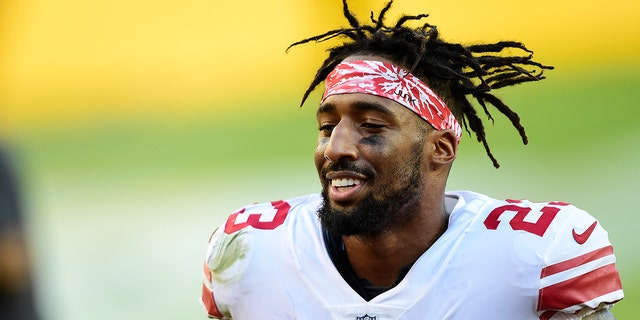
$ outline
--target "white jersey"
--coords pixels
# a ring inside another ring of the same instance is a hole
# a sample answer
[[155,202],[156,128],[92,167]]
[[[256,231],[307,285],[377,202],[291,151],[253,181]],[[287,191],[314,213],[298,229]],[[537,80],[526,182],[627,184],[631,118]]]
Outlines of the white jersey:
[[414,264],[400,283],[369,301],[365,300],[349,286],[333,264],[325,246],[323,234],[316,212],[322,198],[315,194],[284,201],[250,205],[234,213],[212,236],[205,263],[205,278],[201,300],[210,317],[228,319],[338,319],[343,320],[435,319],[578,319],[594,308],[608,306],[624,298],[612,248],[606,232],[592,216],[573,206],[562,202],[534,203],[528,201],[498,200],[473,192],[461,191],[446,193],[459,199],[449,217],[448,229]]

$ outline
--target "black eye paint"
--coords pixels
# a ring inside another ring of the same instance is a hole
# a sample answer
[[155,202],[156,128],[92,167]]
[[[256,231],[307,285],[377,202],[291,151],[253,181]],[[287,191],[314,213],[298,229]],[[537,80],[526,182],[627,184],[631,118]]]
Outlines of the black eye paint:
[[317,146],[322,147],[326,146],[329,141],[329,138],[325,137],[322,137],[318,139]]
[[373,146],[377,146],[381,145],[382,141],[382,137],[378,136],[380,135],[370,135],[361,139],[361,143],[367,145]]

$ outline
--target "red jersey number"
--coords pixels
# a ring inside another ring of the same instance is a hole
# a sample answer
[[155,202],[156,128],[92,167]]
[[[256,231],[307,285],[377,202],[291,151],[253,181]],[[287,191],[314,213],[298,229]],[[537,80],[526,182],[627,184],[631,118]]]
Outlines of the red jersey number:
[[525,231],[542,237],[557,214],[560,210],[557,206],[565,206],[569,204],[561,202],[552,202],[548,204],[553,206],[545,206],[540,209],[541,214],[536,222],[531,222],[525,221],[525,217],[530,213],[532,209],[528,207],[524,207],[514,204],[503,205],[492,210],[485,220],[484,223],[488,230],[496,230],[500,222],[499,217],[507,211],[517,212],[516,214],[509,223],[512,229]]
[[[268,230],[274,229],[284,223],[287,215],[291,207],[287,202],[281,200],[271,202],[271,208],[267,208],[257,207],[248,212],[245,208],[232,214],[225,223],[225,233],[230,234],[249,226],[259,229]],[[265,211],[256,211],[261,209]]]

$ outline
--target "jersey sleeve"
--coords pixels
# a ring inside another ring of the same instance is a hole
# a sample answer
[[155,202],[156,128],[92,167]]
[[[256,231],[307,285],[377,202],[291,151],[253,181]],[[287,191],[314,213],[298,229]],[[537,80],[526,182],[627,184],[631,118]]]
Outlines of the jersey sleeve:
[[210,318],[231,319],[233,312],[237,312],[239,300],[246,295],[245,280],[252,278],[257,273],[255,269],[250,269],[252,265],[257,265],[254,253],[261,252],[262,248],[273,242],[280,226],[284,224],[291,208],[290,202],[280,200],[268,202],[251,204],[241,208],[229,215],[226,221],[212,234],[207,251],[204,266],[204,276],[201,301]]
[[202,294],[200,300],[201,304],[205,309],[209,318],[220,319],[224,318],[222,314],[217,307],[213,291],[212,274],[212,267],[210,261],[211,253],[217,250],[218,239],[221,235],[220,236],[221,231],[218,228],[212,235],[209,244],[204,264],[204,275],[202,289]]
[[595,218],[584,211],[570,205],[562,209],[567,217],[558,227],[553,240],[544,258],[544,263],[540,276],[540,283],[537,309],[541,319],[579,319],[597,309],[610,306],[624,297],[619,273],[615,265],[616,259],[606,231]]

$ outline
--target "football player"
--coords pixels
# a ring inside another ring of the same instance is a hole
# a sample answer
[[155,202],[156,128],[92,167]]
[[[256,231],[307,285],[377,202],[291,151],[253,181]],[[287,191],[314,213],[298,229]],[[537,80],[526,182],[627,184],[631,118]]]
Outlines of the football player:
[[344,14],[351,27],[329,31],[292,45],[343,37],[347,41],[331,49],[303,97],[303,103],[316,86],[324,82],[325,90],[316,113],[319,131],[315,161],[323,191],[319,194],[246,206],[233,213],[212,236],[206,258],[202,301],[210,317],[225,319],[587,319],[614,319],[609,307],[624,297],[611,243],[601,224],[586,212],[566,202],[532,202],[524,200],[499,200],[473,191],[445,191],[448,175],[457,154],[463,128],[474,133],[496,168],[498,164],[487,143],[483,125],[472,99],[487,113],[490,104],[510,120],[526,144],[527,137],[516,113],[493,93],[501,87],[543,79],[543,70],[552,68],[532,60],[532,52],[521,43],[509,41],[475,45],[453,44],[440,38],[436,27],[426,23],[414,29],[406,23],[423,20],[427,15],[404,16],[390,25],[383,21],[391,2],[367,25],[355,18],[343,0]]

